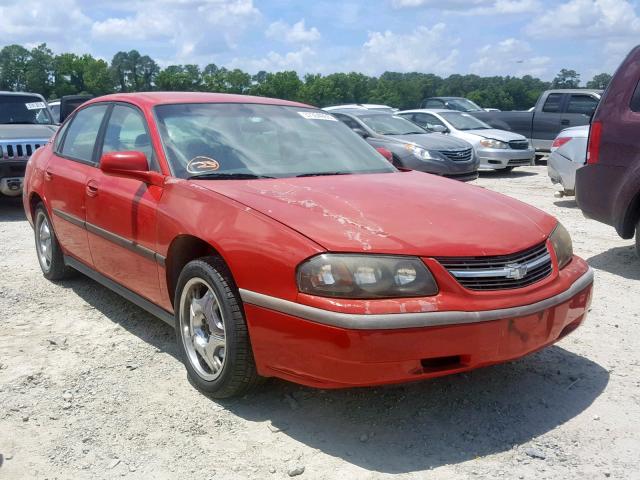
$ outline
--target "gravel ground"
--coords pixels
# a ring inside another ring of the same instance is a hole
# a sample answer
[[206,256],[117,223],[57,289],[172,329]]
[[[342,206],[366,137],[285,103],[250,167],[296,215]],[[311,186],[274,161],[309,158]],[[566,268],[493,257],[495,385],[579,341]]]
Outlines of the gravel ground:
[[544,166],[520,168],[509,174],[486,174],[474,183],[511,195],[557,216],[572,233],[575,251],[596,269],[596,290],[587,324],[559,344],[515,362],[440,379],[395,387],[331,391],[313,390],[273,379],[257,392],[233,401],[213,401],[192,388],[177,357],[172,329],[84,276],[57,285],[41,277],[35,254],[31,230],[18,202],[0,198],[0,382],[0,479],[83,479],[124,477],[133,479],[214,478],[232,479],[305,478],[457,478],[554,479],[640,478],[640,299],[637,295],[640,266],[630,241],[619,240],[612,228],[583,218],[572,199],[555,199]]

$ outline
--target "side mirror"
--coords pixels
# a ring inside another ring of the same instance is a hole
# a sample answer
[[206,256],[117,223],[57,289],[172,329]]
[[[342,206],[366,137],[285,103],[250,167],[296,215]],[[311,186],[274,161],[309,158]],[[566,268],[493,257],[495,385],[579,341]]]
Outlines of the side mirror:
[[442,125],[435,125],[430,129],[434,132],[439,133],[448,133],[449,131],[450,130],[446,127]]
[[148,163],[145,153],[138,151],[125,151],[121,152],[108,152],[103,154],[100,161],[100,168],[105,174],[127,178],[136,179],[148,184],[162,186],[164,182],[164,178],[162,174],[153,171],[149,171]]
[[365,130],[361,128],[354,128],[353,131],[363,138],[367,138],[370,136],[368,132]]
[[384,157],[390,162],[394,161],[393,160],[393,156],[392,152],[387,149],[383,147],[379,147],[375,149]]

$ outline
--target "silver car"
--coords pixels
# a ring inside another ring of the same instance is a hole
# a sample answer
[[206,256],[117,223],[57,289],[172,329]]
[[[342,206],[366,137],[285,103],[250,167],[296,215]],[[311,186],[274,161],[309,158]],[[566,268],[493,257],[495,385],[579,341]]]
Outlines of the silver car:
[[526,138],[519,134],[512,132],[493,128],[468,113],[442,109],[418,109],[398,112],[397,114],[428,130],[444,133],[465,140],[473,145],[476,153],[480,160],[480,170],[510,170],[515,166],[533,165],[535,161],[535,151]]
[[553,142],[547,164],[548,174],[557,190],[560,196],[565,195],[571,196],[575,194],[575,178],[576,170],[584,165],[585,161],[589,131],[589,125],[583,125],[565,129],[561,131]]

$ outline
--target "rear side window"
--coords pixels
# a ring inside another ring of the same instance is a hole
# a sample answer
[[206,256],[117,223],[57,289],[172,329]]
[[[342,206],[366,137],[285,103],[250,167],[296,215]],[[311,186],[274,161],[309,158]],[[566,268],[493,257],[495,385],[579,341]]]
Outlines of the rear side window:
[[100,127],[105,113],[107,109],[107,105],[97,105],[88,107],[79,111],[71,121],[67,130],[62,147],[61,154],[66,157],[88,163],[93,163],[93,156],[94,148]]
[[548,113],[559,113],[561,109],[562,100],[564,95],[560,93],[553,93],[548,95],[544,105],[542,111]]
[[436,117],[429,114],[419,113],[414,115],[413,121],[419,125],[430,129],[437,125],[442,126],[446,126],[443,122]]
[[588,116],[592,115],[596,108],[598,104],[598,100],[592,96],[579,94],[571,94],[570,97],[567,109],[567,113],[574,113],[588,115]]

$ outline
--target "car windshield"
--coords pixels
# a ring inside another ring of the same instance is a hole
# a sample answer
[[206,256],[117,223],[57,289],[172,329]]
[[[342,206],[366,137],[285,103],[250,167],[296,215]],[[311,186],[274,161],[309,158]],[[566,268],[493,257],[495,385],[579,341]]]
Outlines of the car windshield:
[[46,104],[40,97],[25,95],[0,95],[0,124],[52,124],[53,122],[48,110]]
[[457,130],[491,129],[492,127],[478,119],[467,113],[457,112],[444,112],[440,115]]
[[397,135],[420,134],[429,133],[415,124],[401,117],[393,115],[385,115],[377,114],[375,115],[358,115],[358,119],[362,121],[366,125],[377,133],[383,135]]
[[483,111],[483,109],[472,101],[464,98],[458,99],[451,99],[447,101],[448,107],[452,109],[464,112],[475,111]]
[[183,178],[203,177],[224,179],[245,178],[264,178],[346,174],[384,173],[397,171],[387,160],[350,129],[330,114],[309,108],[276,105],[204,103],[200,104],[173,104],[156,106],[155,111],[164,148],[175,176]]

